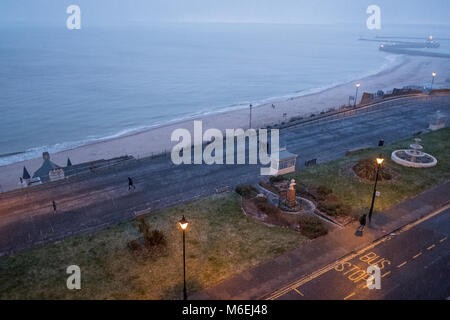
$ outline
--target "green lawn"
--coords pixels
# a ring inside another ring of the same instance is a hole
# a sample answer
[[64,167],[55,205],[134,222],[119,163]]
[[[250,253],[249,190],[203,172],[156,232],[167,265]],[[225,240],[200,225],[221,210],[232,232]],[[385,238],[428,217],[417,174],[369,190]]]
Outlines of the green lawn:
[[373,182],[361,182],[345,173],[345,168],[349,168],[360,159],[371,158],[375,159],[381,151],[385,159],[383,166],[387,166],[394,171],[397,178],[393,182],[382,183],[377,186],[380,196],[375,199],[375,211],[381,211],[389,207],[436,185],[450,179],[450,127],[429,133],[420,135],[425,152],[435,156],[438,161],[437,166],[430,168],[409,168],[398,165],[390,159],[392,151],[398,149],[406,149],[413,142],[412,138],[379,148],[366,149],[355,153],[349,156],[326,163],[321,164],[287,175],[289,179],[294,178],[298,184],[324,185],[330,187],[333,191],[343,202],[353,208],[356,215],[363,211],[367,212],[370,206],[373,189]]
[[[243,215],[240,206],[240,198],[233,193],[203,199],[150,214],[145,217],[151,228],[156,228],[163,231],[167,239],[167,254],[156,258],[136,258],[127,247],[127,243],[139,236],[137,221],[128,222],[91,234],[80,235],[10,256],[0,258],[0,299],[179,299],[182,291],[182,244],[181,231],[177,229],[177,224],[183,213],[190,222],[186,240],[187,250],[187,266],[188,290],[196,291],[211,285],[262,262],[266,261],[300,245],[306,239],[298,233],[284,228],[268,227]],[[66,285],[66,267],[73,264],[81,266],[81,290],[67,290]]]

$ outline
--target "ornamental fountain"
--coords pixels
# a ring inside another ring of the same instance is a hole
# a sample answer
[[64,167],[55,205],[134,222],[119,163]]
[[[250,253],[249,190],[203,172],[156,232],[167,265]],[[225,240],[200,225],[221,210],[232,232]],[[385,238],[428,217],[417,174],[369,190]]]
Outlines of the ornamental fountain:
[[422,140],[419,138],[414,138],[415,143],[411,144],[409,149],[405,149],[397,150],[393,151],[391,155],[391,159],[398,164],[408,167],[421,168],[432,167],[437,165],[437,159],[431,155],[421,151],[423,148],[423,146],[419,144]]

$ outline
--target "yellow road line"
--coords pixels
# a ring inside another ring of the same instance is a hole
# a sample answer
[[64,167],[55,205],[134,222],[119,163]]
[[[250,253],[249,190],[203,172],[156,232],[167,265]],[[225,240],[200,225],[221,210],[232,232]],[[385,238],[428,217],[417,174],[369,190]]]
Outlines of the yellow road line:
[[403,266],[408,262],[406,261],[403,262],[403,263],[397,266],[397,268],[399,268]]
[[415,259],[421,255],[422,255],[422,252],[419,253],[414,256],[413,255],[413,259]]
[[299,287],[304,284],[312,280],[333,269],[338,265],[342,263],[352,259],[360,255],[376,246],[381,243],[391,239],[388,237],[384,237],[380,239],[364,248],[355,253],[349,255],[335,262],[316,271],[309,275],[302,278],[297,281],[274,292],[268,297],[264,299],[270,300],[274,300],[284,295],[295,288]]
[[434,244],[430,246],[426,249],[429,250],[430,250],[434,248],[435,246],[435,244]]
[[[333,263],[297,280],[292,283],[281,288],[271,293],[269,296],[261,297],[263,299],[270,300],[274,300],[284,295],[295,288],[299,287],[304,284],[312,280],[333,269],[338,265],[344,262],[351,260],[356,257],[369,250],[386,241],[391,239],[391,237],[387,235],[376,241],[364,248],[355,253],[350,254]],[[399,233],[404,232],[421,223],[435,216],[445,210],[450,208],[450,204],[449,204],[416,221],[399,229],[398,231]]]
[[382,278],[390,274],[392,272],[390,271],[386,272],[386,273],[382,275]]
[[444,242],[447,238],[447,237],[442,238],[444,239],[439,240],[440,243]]
[[355,292],[352,293],[343,299],[346,300],[355,295]]
[[303,296],[305,295],[298,290],[299,289],[294,288],[294,292],[295,291],[302,296]]
[[446,209],[450,208],[450,204],[446,204],[445,206],[437,210],[429,215],[422,218],[406,226],[401,229],[402,232],[406,231],[419,224],[433,217],[438,214],[439,214],[443,211],[448,210]]

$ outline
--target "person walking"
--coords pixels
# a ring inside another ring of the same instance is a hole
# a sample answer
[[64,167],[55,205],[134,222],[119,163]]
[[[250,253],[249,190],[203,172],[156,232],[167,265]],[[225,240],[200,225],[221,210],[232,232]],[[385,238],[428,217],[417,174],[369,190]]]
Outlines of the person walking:
[[128,190],[131,190],[133,188],[134,191],[135,187],[133,183],[133,181],[131,177],[128,177]]
[[360,224],[359,228],[357,229],[362,232],[363,231],[366,224],[366,218],[367,216],[368,215],[364,214],[360,217],[359,221],[360,223]]
[[52,204],[52,205],[54,213],[57,213],[57,210],[56,203],[53,199]]

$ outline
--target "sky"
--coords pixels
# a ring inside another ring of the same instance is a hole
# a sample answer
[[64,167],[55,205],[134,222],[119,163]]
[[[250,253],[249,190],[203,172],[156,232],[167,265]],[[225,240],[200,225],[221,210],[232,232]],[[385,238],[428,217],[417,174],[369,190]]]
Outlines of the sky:
[[309,24],[360,23],[365,23],[368,16],[366,10],[369,5],[378,5],[381,9],[381,15],[382,23],[391,24],[449,24],[450,19],[450,0],[290,0],[0,0],[0,25],[56,25],[65,22],[68,16],[65,9],[72,4],[80,6],[82,15],[83,26],[142,24],[158,22],[228,22],[251,23],[286,23]]

